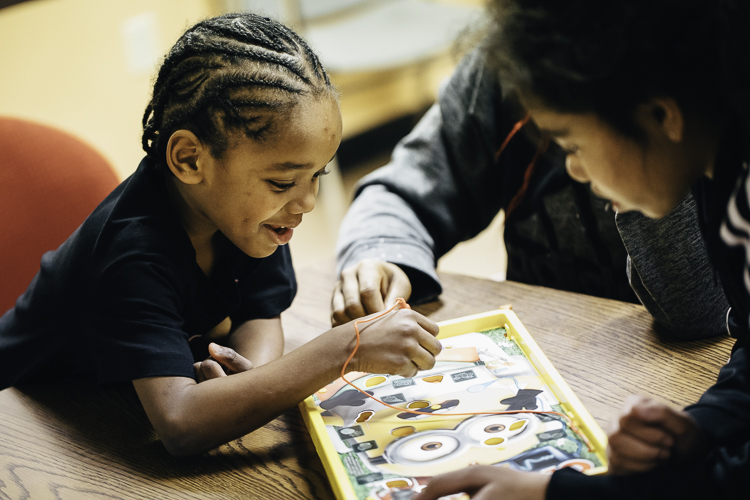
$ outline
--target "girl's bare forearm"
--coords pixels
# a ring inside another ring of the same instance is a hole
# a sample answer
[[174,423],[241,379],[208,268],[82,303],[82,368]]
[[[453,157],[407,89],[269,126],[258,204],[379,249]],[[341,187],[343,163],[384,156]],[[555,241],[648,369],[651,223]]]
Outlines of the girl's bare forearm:
[[208,450],[256,430],[297,404],[311,394],[340,376],[340,370],[350,350],[349,339],[341,336],[339,332],[329,331],[307,344],[275,361],[239,374],[208,380],[199,384],[191,379],[179,377],[164,377],[135,380],[134,385],[150,419],[170,453],[177,456],[190,456]]

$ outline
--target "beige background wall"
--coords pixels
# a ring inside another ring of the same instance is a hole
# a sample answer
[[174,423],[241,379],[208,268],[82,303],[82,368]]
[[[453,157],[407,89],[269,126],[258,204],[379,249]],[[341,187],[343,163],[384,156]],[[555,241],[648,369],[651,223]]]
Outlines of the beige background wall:
[[189,25],[210,14],[210,1],[204,0],[36,0],[0,10],[0,115],[24,118],[62,128],[87,141],[109,159],[122,179],[133,172],[143,155],[140,145],[141,118],[150,95],[151,80],[163,55]]

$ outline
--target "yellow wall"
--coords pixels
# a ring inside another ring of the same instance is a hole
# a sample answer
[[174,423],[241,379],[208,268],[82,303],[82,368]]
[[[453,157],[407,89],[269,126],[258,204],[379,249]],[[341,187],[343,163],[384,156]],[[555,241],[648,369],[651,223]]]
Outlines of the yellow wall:
[[[55,126],[70,132],[88,142],[109,159],[122,179],[133,172],[144,154],[140,146],[141,118],[150,95],[150,84],[161,58],[186,28],[200,19],[212,15],[210,0],[36,0],[0,10],[0,115],[20,117]],[[134,44],[139,45],[136,53],[146,58],[133,64],[127,55]],[[130,38],[123,33],[133,22],[135,27]]]

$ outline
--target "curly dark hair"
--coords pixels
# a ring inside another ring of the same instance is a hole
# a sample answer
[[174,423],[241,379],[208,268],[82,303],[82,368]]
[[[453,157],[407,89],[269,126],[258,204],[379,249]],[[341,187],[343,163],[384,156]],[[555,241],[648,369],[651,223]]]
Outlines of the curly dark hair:
[[486,43],[489,59],[496,65],[505,86],[515,89],[525,103],[541,105],[561,112],[594,112],[622,134],[642,141],[642,132],[634,122],[635,107],[653,97],[672,96],[685,111],[710,120],[729,112],[748,117],[750,81],[750,1],[744,0],[492,0],[491,4],[496,24]]
[[155,80],[152,97],[143,117],[142,147],[159,169],[165,166],[167,141],[176,130],[188,129],[208,145],[212,156],[219,158],[227,150],[231,133],[241,133],[249,138],[262,140],[273,132],[277,119],[290,109],[305,95],[335,94],[335,90],[317,57],[302,38],[279,22],[250,13],[228,14],[199,22],[184,33],[167,55]]

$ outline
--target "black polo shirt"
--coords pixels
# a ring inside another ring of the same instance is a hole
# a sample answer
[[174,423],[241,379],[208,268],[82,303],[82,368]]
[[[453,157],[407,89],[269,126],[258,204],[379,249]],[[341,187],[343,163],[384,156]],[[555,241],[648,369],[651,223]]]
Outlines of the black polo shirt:
[[28,380],[74,378],[98,384],[156,376],[195,377],[192,366],[194,358],[187,340],[204,333],[229,316],[235,326],[247,320],[274,317],[289,307],[296,292],[296,283],[288,246],[279,247],[269,258],[250,258],[227,240],[227,255],[217,263],[210,279],[198,267],[193,246],[169,204],[164,179],[146,157],[135,173],[114,190],[57,250],[44,255],[39,272],[13,308],[0,318],[0,389]]

